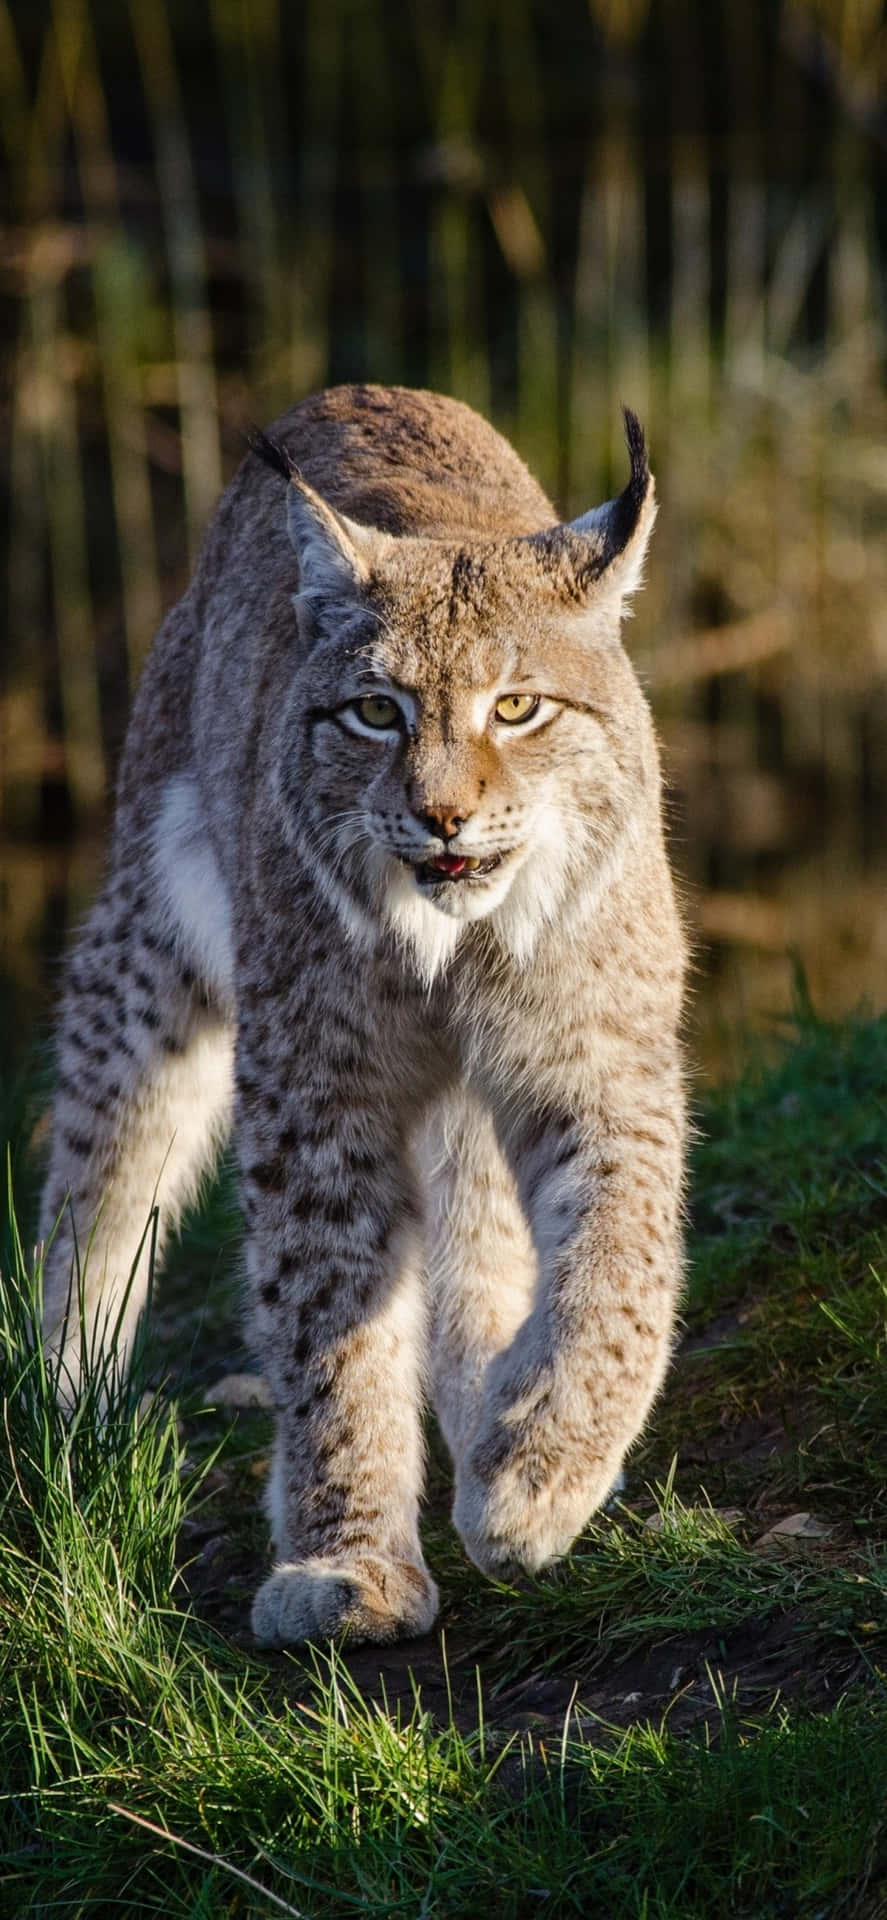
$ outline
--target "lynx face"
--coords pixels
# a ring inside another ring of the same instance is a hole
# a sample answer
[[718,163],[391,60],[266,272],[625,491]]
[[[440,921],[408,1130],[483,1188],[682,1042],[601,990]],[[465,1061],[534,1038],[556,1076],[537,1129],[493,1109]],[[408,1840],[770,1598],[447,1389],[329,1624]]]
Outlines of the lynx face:
[[635,807],[645,737],[637,689],[617,638],[621,595],[608,588],[578,607],[572,577],[564,566],[564,537],[487,541],[467,550],[447,541],[399,540],[353,525],[331,528],[325,553],[316,540],[302,557],[306,585],[296,603],[307,654],[288,708],[285,791],[288,830],[351,931],[380,919],[407,939],[425,975],[435,975],[466,923],[491,917],[513,950],[526,954],[579,869],[588,878],[616,851]]

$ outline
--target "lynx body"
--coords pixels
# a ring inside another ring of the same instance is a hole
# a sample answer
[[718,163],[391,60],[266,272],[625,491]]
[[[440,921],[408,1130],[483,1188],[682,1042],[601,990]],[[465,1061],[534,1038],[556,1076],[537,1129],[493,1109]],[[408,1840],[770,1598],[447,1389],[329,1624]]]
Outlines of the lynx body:
[[685,952],[663,845],[658,757],[650,715],[618,635],[625,598],[637,587],[654,509],[642,433],[627,414],[631,477],[621,498],[566,527],[509,445],[467,407],[430,393],[353,386],[315,396],[284,416],[244,462],[216,510],[192,584],[161,628],[138,691],[122,765],[109,877],[72,956],[59,1036],[59,1074],[43,1228],[68,1204],[47,1265],[47,1334],[75,1383],[81,1360],[68,1304],[73,1248],[92,1237],[84,1281],[87,1319],[131,1339],[147,1282],[146,1215],[156,1199],[161,1244],[233,1121],[246,1223],[250,1338],[271,1386],[278,1424],[268,1500],[277,1562],[254,1601],[254,1632],[267,1644],[341,1635],[383,1641],[429,1628],[437,1596],[418,1541],[423,1399],[430,1397],[455,1464],[455,1524],[474,1562],[495,1577],[561,1556],[612,1486],[667,1368],[679,1276],[684,1109],[678,1027]]

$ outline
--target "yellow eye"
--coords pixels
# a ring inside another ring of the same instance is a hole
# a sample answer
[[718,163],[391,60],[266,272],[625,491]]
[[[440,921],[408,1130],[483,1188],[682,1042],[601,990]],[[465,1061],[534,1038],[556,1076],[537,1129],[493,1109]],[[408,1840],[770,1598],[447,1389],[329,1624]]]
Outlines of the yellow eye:
[[500,698],[493,709],[498,720],[507,724],[519,724],[529,719],[538,709],[540,702],[539,696],[515,693],[511,693]]
[[397,724],[400,718],[400,710],[395,701],[388,697],[380,695],[370,695],[360,699],[355,703],[357,713],[366,725],[382,730],[390,729]]

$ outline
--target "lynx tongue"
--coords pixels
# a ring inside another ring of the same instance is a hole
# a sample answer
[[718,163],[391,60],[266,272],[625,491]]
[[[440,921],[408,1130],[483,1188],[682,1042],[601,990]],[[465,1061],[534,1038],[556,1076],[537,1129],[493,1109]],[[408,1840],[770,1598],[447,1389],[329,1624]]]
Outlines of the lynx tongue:
[[429,867],[445,874],[454,876],[459,874],[472,864],[467,857],[454,854],[441,853],[424,863]]

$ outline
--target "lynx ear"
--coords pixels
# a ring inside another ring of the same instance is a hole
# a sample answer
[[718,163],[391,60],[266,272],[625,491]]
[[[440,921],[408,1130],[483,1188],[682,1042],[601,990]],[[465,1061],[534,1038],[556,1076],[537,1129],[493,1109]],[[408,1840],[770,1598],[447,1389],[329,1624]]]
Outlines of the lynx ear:
[[252,450],[287,480],[287,520],[289,536],[299,558],[301,595],[322,597],[358,591],[369,580],[372,562],[385,536],[351,520],[330,506],[305,480],[288,448],[256,429],[249,437]]
[[[553,572],[569,590],[570,596],[615,602],[617,613],[624,602],[641,584],[645,555],[656,514],[655,489],[649,466],[643,430],[636,416],[625,408],[624,419],[631,469],[629,481],[618,498],[590,511],[574,521],[532,537],[535,545],[545,553]],[[562,573],[566,562],[568,580]]]

